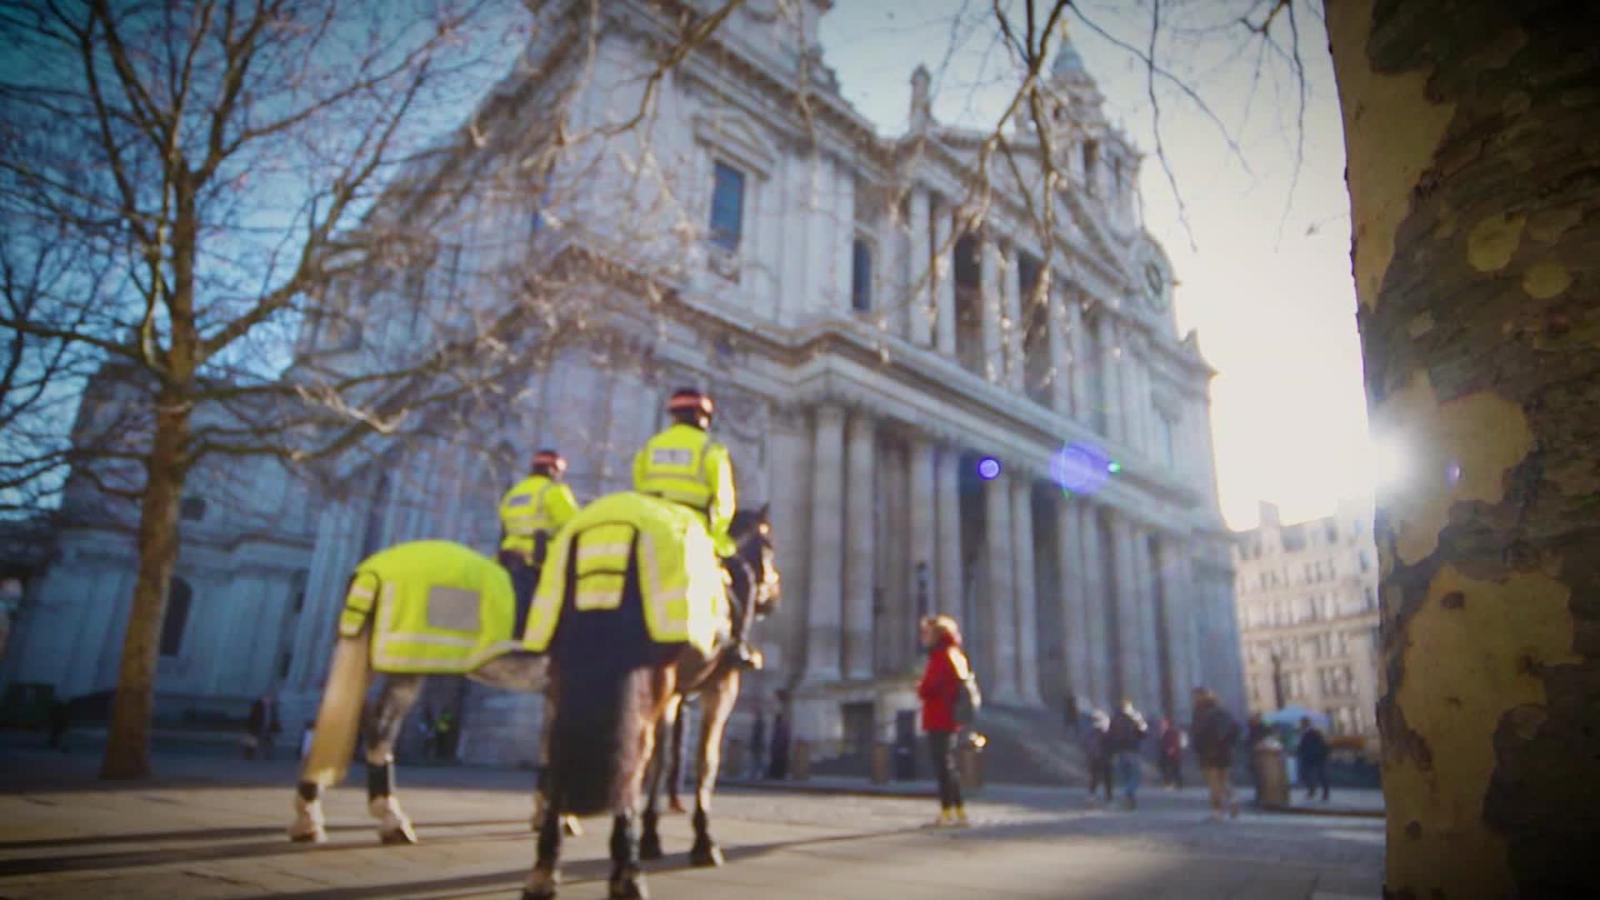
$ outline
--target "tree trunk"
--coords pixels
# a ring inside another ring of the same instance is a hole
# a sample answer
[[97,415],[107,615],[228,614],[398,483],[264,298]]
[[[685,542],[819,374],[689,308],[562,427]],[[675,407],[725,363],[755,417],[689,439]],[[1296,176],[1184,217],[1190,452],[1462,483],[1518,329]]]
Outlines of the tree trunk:
[[178,548],[178,509],[186,473],[184,454],[189,432],[189,409],[178,392],[166,387],[157,394],[156,434],[146,463],[147,483],[143,494],[137,544],[139,567],[121,660],[106,751],[101,770],[102,778],[138,778],[150,773],[150,728],[152,719],[156,669],[167,597]]
[[1377,534],[1382,562],[1384,695],[1379,705],[1388,821],[1386,896],[1401,898],[1600,896],[1600,596],[1600,296],[1600,12],[1593,3],[1546,0],[1455,2],[1442,0],[1326,0],[1329,30],[1345,125],[1361,338],[1374,436],[1402,447],[1410,463],[1405,482],[1380,493]]

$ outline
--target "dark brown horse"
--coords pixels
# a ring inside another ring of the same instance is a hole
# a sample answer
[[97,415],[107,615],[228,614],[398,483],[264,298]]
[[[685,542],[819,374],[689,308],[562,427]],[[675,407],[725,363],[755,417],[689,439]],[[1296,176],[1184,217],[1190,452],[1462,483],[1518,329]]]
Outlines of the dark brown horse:
[[[612,812],[610,898],[645,897],[635,826],[643,777],[653,752],[658,726],[683,685],[693,684],[718,668],[717,655],[709,657],[689,645],[653,644],[645,626],[636,552],[630,554],[621,602],[615,609],[574,610],[574,568],[569,566],[562,613],[549,649],[552,705],[549,732],[549,797],[537,844],[537,858],[523,891],[523,900],[554,898],[562,830],[557,824],[558,815]],[[730,579],[730,600],[760,616],[778,603],[778,578],[766,509],[738,512],[730,530],[738,549],[724,563]],[[715,849],[698,816],[696,841]],[[720,745],[720,724],[702,743]],[[736,696],[737,674],[729,682]]]

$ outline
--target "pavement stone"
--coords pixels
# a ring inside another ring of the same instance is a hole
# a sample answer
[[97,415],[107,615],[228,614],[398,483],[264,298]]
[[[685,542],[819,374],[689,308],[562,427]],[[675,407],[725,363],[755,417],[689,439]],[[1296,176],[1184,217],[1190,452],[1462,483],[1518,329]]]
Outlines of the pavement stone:
[[[686,816],[667,816],[662,829],[668,858],[648,865],[651,894],[657,898],[840,898],[862,900],[897,898],[1318,898],[1379,897],[1384,837],[1382,820],[1324,815],[1287,816],[1248,812],[1233,822],[1209,823],[1202,789],[1144,792],[1137,812],[1103,809],[1086,800],[1081,790],[991,787],[968,807],[980,825],[969,829],[928,829],[935,805],[926,797],[729,787],[717,795],[712,828],[727,852],[728,864],[720,869],[691,869],[685,857],[692,833]],[[331,841],[312,848],[285,840],[295,778],[294,763],[162,755],[156,777],[136,783],[97,782],[93,753],[54,754],[0,745],[0,898],[326,898],[514,898],[533,858],[533,840],[527,829],[532,773],[455,767],[400,770],[399,796],[417,822],[423,843],[414,847],[379,846],[358,787],[336,788],[326,801]],[[597,818],[564,846],[564,899],[605,896],[607,822]]]

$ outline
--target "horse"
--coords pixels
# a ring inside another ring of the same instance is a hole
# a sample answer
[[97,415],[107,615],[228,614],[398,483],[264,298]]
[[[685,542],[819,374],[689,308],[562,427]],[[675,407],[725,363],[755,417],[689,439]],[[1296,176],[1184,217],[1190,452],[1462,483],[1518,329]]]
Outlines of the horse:
[[[619,603],[605,608],[581,609],[575,598],[577,576],[570,565],[557,586],[548,571],[539,591],[558,590],[561,615],[549,645],[551,692],[554,698],[549,738],[550,796],[536,846],[537,856],[522,893],[523,900],[547,900],[556,896],[561,835],[557,817],[564,812],[580,814],[612,812],[610,898],[639,898],[646,895],[634,830],[641,784],[662,718],[679,693],[679,686],[720,685],[717,716],[708,715],[704,746],[717,747],[738,683],[737,671],[723,676],[720,647],[707,652],[694,644],[654,644],[646,627],[645,601],[640,582],[640,552],[637,539],[629,546]],[[779,579],[766,507],[739,511],[729,529],[737,550],[722,562],[732,599],[758,618],[775,608],[779,598]],[[695,822],[701,859],[721,858],[707,830],[708,785]],[[565,550],[576,556],[576,542]],[[715,751],[709,759],[714,776]]]
[[[531,694],[547,688],[547,660],[521,650],[511,641],[512,603],[519,603],[525,616],[528,599],[512,597],[509,580],[501,584],[498,564],[456,543],[424,542],[478,572],[486,580],[480,601],[494,606],[499,615],[478,616],[475,645],[487,651],[468,660],[469,668],[412,663],[398,668],[373,659],[372,647],[379,610],[371,590],[357,584],[361,569],[353,576],[317,719],[296,792],[295,817],[287,832],[293,842],[321,843],[327,838],[321,801],[323,791],[341,781],[353,755],[358,731],[364,740],[369,812],[378,822],[379,837],[383,844],[414,844],[418,840],[415,828],[396,797],[393,750],[401,729],[429,675],[460,674],[492,687]],[[372,676],[380,674],[384,680],[377,699],[371,704],[364,703]],[[400,591],[387,599],[392,604],[415,602],[416,597]],[[367,609],[351,608],[351,597],[366,597]],[[486,634],[498,624],[504,634]],[[577,828],[574,821],[563,822],[569,830]]]

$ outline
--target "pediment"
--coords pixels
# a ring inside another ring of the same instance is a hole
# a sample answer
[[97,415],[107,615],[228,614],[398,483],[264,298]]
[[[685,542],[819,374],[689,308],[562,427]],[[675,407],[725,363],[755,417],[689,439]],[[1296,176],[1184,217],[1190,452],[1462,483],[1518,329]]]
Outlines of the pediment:
[[694,113],[693,126],[696,139],[719,152],[727,154],[732,162],[763,178],[768,178],[776,167],[779,157],[777,148],[764,131],[746,115],[726,107],[717,107]]

